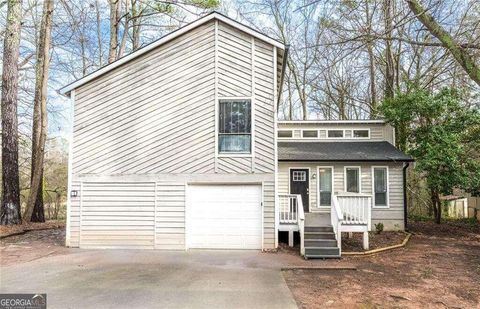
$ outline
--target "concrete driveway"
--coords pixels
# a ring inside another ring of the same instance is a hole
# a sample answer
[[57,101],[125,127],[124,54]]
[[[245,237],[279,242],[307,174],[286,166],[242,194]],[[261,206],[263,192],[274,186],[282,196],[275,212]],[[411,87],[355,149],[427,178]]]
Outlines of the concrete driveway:
[[0,293],[47,293],[47,308],[276,308],[297,308],[296,303],[281,274],[280,267],[267,254],[254,251],[205,251],[169,252],[138,250],[88,250],[72,249],[68,254],[48,257],[22,264],[2,267],[0,277]]

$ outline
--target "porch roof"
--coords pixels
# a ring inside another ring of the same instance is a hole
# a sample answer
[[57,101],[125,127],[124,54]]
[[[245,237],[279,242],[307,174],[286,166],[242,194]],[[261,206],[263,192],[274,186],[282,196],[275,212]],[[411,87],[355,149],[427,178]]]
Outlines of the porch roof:
[[378,142],[278,142],[278,161],[342,161],[346,162],[357,161],[371,161],[375,162],[388,161],[409,162],[414,161],[412,157],[403,153],[388,142],[384,141]]

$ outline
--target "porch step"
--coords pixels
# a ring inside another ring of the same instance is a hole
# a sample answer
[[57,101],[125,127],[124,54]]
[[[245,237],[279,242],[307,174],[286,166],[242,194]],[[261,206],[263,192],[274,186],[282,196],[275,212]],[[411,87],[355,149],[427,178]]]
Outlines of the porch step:
[[333,227],[331,226],[305,226],[305,232],[333,232]]
[[327,239],[331,239],[335,240],[336,238],[334,233],[332,232],[306,232],[304,233],[305,237],[305,240],[310,240]]
[[337,246],[337,241],[334,239],[305,239],[304,245],[306,246],[304,247],[332,247],[336,248]]
[[332,226],[328,224],[320,224],[312,222],[314,220],[310,220],[309,224],[305,223],[304,236],[305,259],[324,258],[340,258],[340,250],[337,245],[336,235],[335,234]]
[[340,255],[317,255],[305,254],[305,258],[308,259],[319,259],[336,258],[340,258]]
[[305,247],[305,254],[307,257],[318,256],[340,256],[339,248],[335,247]]

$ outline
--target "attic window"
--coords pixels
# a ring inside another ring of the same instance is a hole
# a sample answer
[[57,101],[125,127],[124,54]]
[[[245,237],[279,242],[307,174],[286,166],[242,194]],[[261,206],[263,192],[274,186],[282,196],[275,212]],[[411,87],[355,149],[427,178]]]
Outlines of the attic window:
[[278,130],[277,132],[277,136],[280,138],[291,138],[293,137],[293,133],[292,130]]
[[356,138],[369,138],[369,133],[370,133],[368,129],[363,129],[359,130],[353,130],[353,137]]
[[302,137],[305,138],[317,138],[318,136],[318,131],[316,130],[303,130],[302,133]]
[[343,138],[344,136],[344,131],[342,130],[328,130],[327,137],[330,138]]

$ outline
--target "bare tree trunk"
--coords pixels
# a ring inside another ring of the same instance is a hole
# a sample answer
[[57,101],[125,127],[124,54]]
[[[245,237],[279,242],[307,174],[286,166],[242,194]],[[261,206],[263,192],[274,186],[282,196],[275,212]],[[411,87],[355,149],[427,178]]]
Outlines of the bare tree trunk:
[[372,24],[369,8],[369,2],[365,1],[366,12],[367,24],[368,28],[369,38],[367,44],[367,50],[369,58],[369,64],[370,86],[370,91],[371,95],[370,104],[370,118],[375,120],[377,112],[376,90],[375,77],[375,60],[373,50],[373,39],[371,38]]
[[133,51],[137,50],[139,48],[140,42],[140,36],[141,18],[143,13],[142,11],[141,4],[137,2],[139,1],[132,0],[131,4],[132,16],[132,47]]
[[[45,0],[43,7],[43,15],[37,52],[35,93],[32,140],[32,157],[31,184],[30,193],[25,211],[24,218],[27,222],[38,220],[37,222],[44,222],[43,191],[42,185],[45,145],[48,127],[47,110],[46,104],[50,57],[49,52],[51,40],[52,17],[53,11],[53,0]],[[32,216],[34,212],[36,215]]]
[[103,48],[102,39],[101,28],[101,24],[100,7],[99,0],[96,0],[95,3],[96,15],[96,19],[97,25],[96,23],[97,37],[97,41],[99,53],[99,66],[102,66],[103,62]]
[[22,0],[8,0],[7,21],[4,40],[1,102],[2,120],[2,203],[0,211],[0,224],[21,224],[20,201],[19,174],[18,165],[18,120],[17,116],[18,82],[18,64],[21,26]]
[[416,16],[419,21],[429,30],[431,34],[435,36],[452,55],[454,58],[462,67],[472,80],[476,82],[480,87],[480,68],[475,63],[472,57],[468,54],[466,50],[460,46],[452,36],[438,24],[432,16],[426,12],[425,8],[416,0],[406,0],[410,9]]
[[118,52],[118,58],[121,58],[123,55],[125,51],[127,38],[128,34],[130,18],[129,11],[129,0],[125,0],[125,20],[124,22],[122,38],[120,44]]
[[442,213],[440,197],[438,192],[436,190],[432,189],[431,190],[431,196],[432,206],[435,223],[440,224],[441,222],[441,213]]
[[108,62],[110,63],[116,60],[117,55],[118,39],[119,22],[120,8],[120,0],[110,0],[110,32],[109,49],[109,53]]
[[384,0],[384,9],[385,31],[386,36],[385,45],[386,46],[385,51],[386,64],[385,73],[385,98],[393,98],[394,94],[395,73],[395,69],[394,60],[392,52],[392,33],[393,29],[392,22],[392,4],[391,0]]

